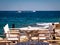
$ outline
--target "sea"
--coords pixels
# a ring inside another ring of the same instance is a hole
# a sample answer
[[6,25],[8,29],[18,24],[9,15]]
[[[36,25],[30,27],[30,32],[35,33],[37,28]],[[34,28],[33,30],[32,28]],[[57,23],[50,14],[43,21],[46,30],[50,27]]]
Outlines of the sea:
[[26,27],[30,25],[35,25],[37,23],[45,23],[54,22],[52,23],[56,22],[60,22],[60,11],[0,11],[0,35],[3,35],[4,33],[4,29],[3,28],[7,23],[9,26],[9,28],[12,28],[12,24],[15,24],[16,29],[17,28]]

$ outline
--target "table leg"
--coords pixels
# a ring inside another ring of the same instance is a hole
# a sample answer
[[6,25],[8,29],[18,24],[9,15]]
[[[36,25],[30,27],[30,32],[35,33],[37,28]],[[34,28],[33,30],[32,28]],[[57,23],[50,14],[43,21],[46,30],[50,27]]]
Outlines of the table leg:
[[6,45],[10,45],[10,43],[6,43]]
[[7,42],[6,45],[9,45]]

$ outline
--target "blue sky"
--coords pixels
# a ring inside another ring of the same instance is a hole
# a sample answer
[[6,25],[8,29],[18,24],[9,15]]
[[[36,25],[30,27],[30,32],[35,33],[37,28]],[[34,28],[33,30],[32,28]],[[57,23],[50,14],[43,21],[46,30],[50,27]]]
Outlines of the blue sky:
[[60,0],[0,0],[0,10],[59,10],[60,12]]

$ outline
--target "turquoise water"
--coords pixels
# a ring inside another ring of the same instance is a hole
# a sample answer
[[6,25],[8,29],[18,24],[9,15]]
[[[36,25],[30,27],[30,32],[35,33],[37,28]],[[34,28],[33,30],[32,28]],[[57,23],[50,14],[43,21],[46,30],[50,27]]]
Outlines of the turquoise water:
[[19,27],[17,28],[22,27],[24,27],[29,25],[33,25],[37,23],[48,22],[60,22],[60,11],[39,11],[33,12],[27,11],[29,12],[23,11],[19,13],[18,11],[0,11],[0,34],[3,34],[4,32],[3,28],[8,22],[10,29],[12,26],[12,24],[15,24],[16,28]]

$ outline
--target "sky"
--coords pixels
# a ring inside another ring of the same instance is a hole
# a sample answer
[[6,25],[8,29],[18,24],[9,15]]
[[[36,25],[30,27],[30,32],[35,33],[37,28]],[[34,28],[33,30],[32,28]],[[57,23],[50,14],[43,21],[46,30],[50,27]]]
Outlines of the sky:
[[46,10],[44,11],[49,10],[54,10],[52,11],[57,10],[59,10],[60,12],[60,0],[0,0],[0,11],[3,11],[10,10],[8,11],[13,10],[14,11],[15,10],[19,11],[20,10]]

